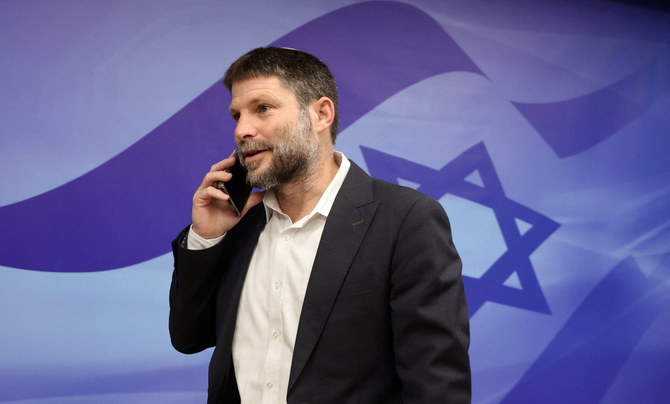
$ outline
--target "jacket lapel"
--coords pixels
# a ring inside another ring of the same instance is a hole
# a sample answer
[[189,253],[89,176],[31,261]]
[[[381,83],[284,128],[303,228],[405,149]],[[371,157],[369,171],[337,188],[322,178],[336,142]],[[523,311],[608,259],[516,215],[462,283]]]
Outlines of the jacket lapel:
[[231,289],[226,289],[220,294],[222,299],[222,307],[224,308],[227,320],[222,323],[230,325],[221,333],[220,338],[224,338],[219,343],[220,346],[230,347],[229,352],[232,353],[232,342],[240,299],[243,286],[251,259],[260,235],[266,224],[265,210],[262,203],[260,203],[249,211],[239,224],[231,230],[230,238],[234,243],[228,246],[229,250],[223,253],[233,257],[229,267],[236,272],[230,279],[228,284]]
[[343,282],[371,222],[378,205],[378,201],[373,201],[371,178],[360,168],[352,162],[346,178],[329,213],[312,269],[304,301],[297,333],[289,383],[289,392],[301,373],[326,323]]

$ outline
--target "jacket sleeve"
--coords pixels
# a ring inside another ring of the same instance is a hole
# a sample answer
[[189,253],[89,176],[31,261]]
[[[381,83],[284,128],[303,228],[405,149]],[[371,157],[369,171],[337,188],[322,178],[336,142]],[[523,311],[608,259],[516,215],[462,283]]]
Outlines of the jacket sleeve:
[[408,210],[402,222],[394,250],[392,265],[390,300],[397,373],[403,383],[403,403],[471,403],[471,380],[468,350],[469,344],[469,321],[461,273],[462,265],[453,243],[448,219],[441,205],[432,198],[421,196]]
[[188,354],[198,352],[215,345],[216,339],[216,302],[217,290],[225,264],[220,258],[224,255],[225,242],[204,250],[189,250],[184,248],[181,241],[188,231],[187,227],[172,243],[172,248],[174,259],[174,268],[169,298],[170,305],[169,328],[172,344],[177,351]]

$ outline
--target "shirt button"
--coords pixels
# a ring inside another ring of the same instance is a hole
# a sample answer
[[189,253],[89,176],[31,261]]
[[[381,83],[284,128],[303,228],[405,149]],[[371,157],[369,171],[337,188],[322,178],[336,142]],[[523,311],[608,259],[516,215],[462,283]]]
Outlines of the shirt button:
[[277,281],[274,284],[274,288],[275,290],[279,290],[281,286],[281,282]]
[[269,390],[273,388],[273,383],[270,381],[269,380],[266,384],[267,389]]
[[280,335],[278,331],[273,331],[272,333],[272,337],[275,339],[277,339],[279,336]]
[[284,238],[285,241],[289,241],[290,240],[290,236],[289,235],[285,235]]

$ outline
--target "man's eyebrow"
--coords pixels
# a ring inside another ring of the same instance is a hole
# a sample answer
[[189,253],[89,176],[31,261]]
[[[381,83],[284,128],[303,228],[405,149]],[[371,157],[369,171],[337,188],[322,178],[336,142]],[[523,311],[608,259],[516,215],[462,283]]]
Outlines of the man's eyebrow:
[[[253,98],[245,103],[247,105],[253,105],[265,102],[272,102],[276,103],[280,101],[279,100],[278,98],[268,94],[266,94],[261,96]],[[239,112],[239,110],[233,106],[232,102],[229,108],[229,112],[232,116],[235,113]]]

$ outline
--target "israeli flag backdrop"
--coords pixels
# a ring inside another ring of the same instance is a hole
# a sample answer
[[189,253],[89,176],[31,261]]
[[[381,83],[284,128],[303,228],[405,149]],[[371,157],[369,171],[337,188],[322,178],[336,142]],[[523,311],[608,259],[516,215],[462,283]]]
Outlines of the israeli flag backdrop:
[[257,46],[286,46],[314,53],[332,68],[340,91],[341,131],[335,146],[374,176],[417,189],[441,201],[452,221],[454,241],[462,256],[470,316],[474,403],[665,403],[670,395],[670,221],[670,11],[662,2],[547,0],[280,1],[166,0],[5,0],[0,3],[0,228],[0,402],[25,404],[88,403],[204,403],[210,350],[189,357],[172,350],[167,329],[168,294],[172,265],[169,243],[190,220],[190,199],[206,170],[233,150],[233,122],[226,114],[230,96],[220,82],[226,67],[240,55]]

